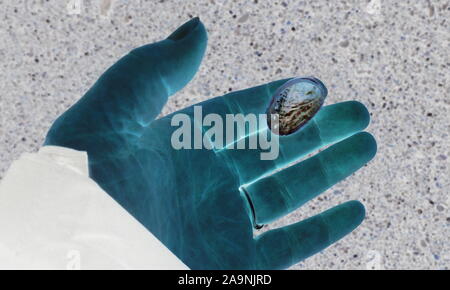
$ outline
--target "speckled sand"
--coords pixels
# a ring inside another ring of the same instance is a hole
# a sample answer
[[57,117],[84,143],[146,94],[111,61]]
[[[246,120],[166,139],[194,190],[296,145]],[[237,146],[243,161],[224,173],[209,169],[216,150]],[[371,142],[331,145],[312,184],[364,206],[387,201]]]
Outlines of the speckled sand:
[[288,224],[350,199],[360,199],[367,206],[367,217],[362,226],[343,240],[317,255],[293,267],[297,269],[363,269],[367,268],[404,269],[447,269],[450,265],[450,163],[450,69],[450,5],[447,0],[391,1],[272,1],[227,1],[215,0],[177,1],[150,0],[116,1],[86,0],[81,11],[66,9],[67,0],[0,1],[0,178],[12,162],[23,152],[37,151],[47,130],[55,118],[81,97],[103,71],[132,48],[164,38],[175,28],[193,16],[199,16],[209,30],[209,48],[201,69],[190,85],[171,98],[164,110],[165,114],[212,97],[277,79],[294,76],[314,75],[326,83],[330,93],[326,104],[354,99],[365,103],[372,115],[372,122],[368,130],[378,139],[379,154],[365,168],[273,226]]

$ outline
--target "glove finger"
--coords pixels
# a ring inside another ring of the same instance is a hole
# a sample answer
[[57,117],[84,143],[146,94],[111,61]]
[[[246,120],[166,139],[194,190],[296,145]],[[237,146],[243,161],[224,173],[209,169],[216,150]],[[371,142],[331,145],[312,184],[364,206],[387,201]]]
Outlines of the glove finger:
[[[158,115],[166,102],[168,97],[184,86],[190,81],[197,71],[205,51],[207,42],[206,30],[198,18],[194,18],[180,27],[165,40],[135,49],[121,59],[104,73],[84,97],[57,120],[50,131],[46,141],[46,145],[58,145],[83,150],[96,149],[90,148],[86,139],[94,137],[93,147],[103,143],[105,149],[114,150],[107,145],[118,147],[125,147],[116,135],[125,135],[123,139],[133,136],[139,136],[142,132],[144,127]],[[105,140],[97,140],[102,135]],[[112,140],[108,140],[107,136],[111,136]]]
[[293,78],[288,78],[275,81],[258,86],[239,91],[233,92],[226,95],[220,97],[220,101],[223,101],[226,105],[230,114],[242,114],[246,115],[251,113],[252,114],[265,114],[268,106],[269,106],[272,97],[278,88],[288,81]]
[[278,157],[272,160],[261,160],[261,154],[270,150],[263,150],[259,147],[252,150],[221,150],[220,153],[225,154],[232,159],[239,173],[243,184],[249,183],[258,178],[273,171],[283,167],[294,161],[299,159],[316,150],[333,143],[338,142],[366,128],[369,123],[370,116],[364,105],[355,101],[349,101],[323,107],[316,115],[313,119],[297,132],[293,134],[279,137],[278,143],[279,152]]
[[313,255],[329,246],[351,232],[360,225],[365,215],[365,210],[363,205],[357,201],[350,201],[332,208],[320,214],[294,224],[281,228],[269,231],[257,237],[255,241],[258,255],[258,267],[265,269],[282,269],[287,268]]
[[254,218],[256,224],[261,224],[268,223],[291,212],[332,186],[349,176],[363,166],[373,158],[376,152],[376,141],[369,133],[363,132],[355,135],[330,147],[314,156],[306,160],[243,187],[243,189],[248,196],[254,210]]

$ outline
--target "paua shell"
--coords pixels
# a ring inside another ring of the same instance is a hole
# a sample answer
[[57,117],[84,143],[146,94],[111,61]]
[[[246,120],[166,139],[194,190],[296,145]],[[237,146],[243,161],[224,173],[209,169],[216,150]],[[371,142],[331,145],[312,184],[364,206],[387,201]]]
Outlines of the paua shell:
[[268,125],[271,130],[276,132],[276,122],[272,121],[278,116],[278,135],[288,135],[294,133],[308,122],[319,110],[323,104],[328,92],[324,84],[318,79],[311,77],[306,77],[304,78],[296,78],[288,81],[279,88],[272,97],[270,104],[266,112]]

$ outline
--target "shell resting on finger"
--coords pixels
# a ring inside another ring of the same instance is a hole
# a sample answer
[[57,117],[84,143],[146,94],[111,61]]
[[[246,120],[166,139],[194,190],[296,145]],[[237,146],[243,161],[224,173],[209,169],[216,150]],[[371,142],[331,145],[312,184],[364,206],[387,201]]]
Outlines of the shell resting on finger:
[[313,77],[306,77],[304,78],[295,78],[288,81],[279,88],[272,97],[270,104],[266,112],[267,116],[268,127],[274,132],[280,135],[288,135],[294,133],[312,119],[322,106],[328,93],[327,89],[321,81]]

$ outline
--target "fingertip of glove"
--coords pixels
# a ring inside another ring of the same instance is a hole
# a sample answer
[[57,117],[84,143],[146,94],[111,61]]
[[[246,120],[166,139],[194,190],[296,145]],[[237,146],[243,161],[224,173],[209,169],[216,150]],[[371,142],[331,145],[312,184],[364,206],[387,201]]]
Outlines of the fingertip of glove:
[[362,155],[366,156],[367,162],[373,159],[374,158],[376,154],[378,149],[376,140],[373,135],[367,132],[361,132],[353,136],[358,139],[357,142],[359,145],[358,149],[362,150]]
[[195,33],[205,34],[206,36],[206,31],[204,26],[202,22],[200,21],[199,17],[195,17],[188,21],[182,25],[166,38],[175,41],[180,41],[185,38],[186,38]]
[[349,107],[353,117],[354,117],[355,123],[360,127],[357,129],[363,130],[369,126],[370,122],[370,114],[366,106],[362,103],[358,101],[349,101],[347,104]]
[[353,200],[346,203],[346,206],[352,209],[352,214],[354,218],[354,222],[355,228],[360,225],[365,218],[366,214],[365,206],[359,201],[357,200]]
[[339,240],[351,232],[355,229],[361,224],[365,217],[365,209],[364,205],[360,201],[352,200],[335,207],[321,214],[330,229],[329,234],[329,242],[333,243]]

